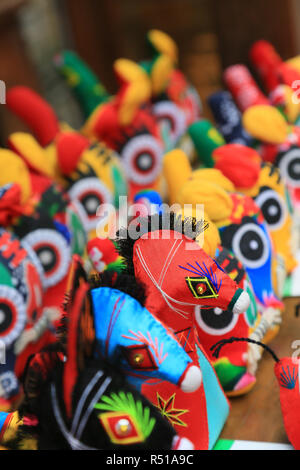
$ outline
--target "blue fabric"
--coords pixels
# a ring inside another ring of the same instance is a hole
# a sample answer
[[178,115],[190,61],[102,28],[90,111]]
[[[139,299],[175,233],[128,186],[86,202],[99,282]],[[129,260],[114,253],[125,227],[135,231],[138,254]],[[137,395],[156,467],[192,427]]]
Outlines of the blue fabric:
[[243,127],[241,114],[234,102],[232,95],[227,91],[221,91],[211,95],[207,100],[212,112],[218,129],[221,133],[227,143],[236,143],[249,146],[252,146],[253,140],[251,136],[247,133]]
[[[93,289],[91,293],[93,302],[95,330],[99,353],[122,368],[128,379],[137,389],[141,388],[143,382],[149,378],[158,378],[177,384],[188,365],[192,361],[177,341],[153,315],[136,300],[128,295],[115,289],[105,287]],[[149,371],[133,369],[127,361],[122,349],[131,346],[139,347],[147,345],[156,364],[157,368]],[[132,373],[139,376],[133,378]]]
[[[265,263],[261,266],[257,268],[251,268],[246,266],[246,270],[249,277],[250,278],[255,295],[259,301],[262,305],[266,305],[267,299],[274,299],[278,300],[275,294],[272,281],[272,246],[270,241],[269,244],[269,255]],[[259,227],[263,230],[265,234],[267,239],[269,240],[269,234],[264,223],[258,223]]]
[[211,364],[201,350],[197,346],[197,351],[200,368],[202,372],[204,390],[206,399],[207,416],[209,436],[209,449],[213,448],[221,432],[229,414],[229,405],[227,400],[216,376],[216,374]]
[[2,412],[0,410],[0,434],[1,434],[4,424],[5,421],[9,414],[10,413]]
[[142,190],[137,193],[134,198],[134,203],[138,203],[142,199],[146,199],[149,203],[149,204],[153,205],[153,209],[155,213],[163,214],[161,213],[163,212],[161,208],[161,207],[163,203],[162,199],[160,195],[157,191],[146,189],[147,190]]

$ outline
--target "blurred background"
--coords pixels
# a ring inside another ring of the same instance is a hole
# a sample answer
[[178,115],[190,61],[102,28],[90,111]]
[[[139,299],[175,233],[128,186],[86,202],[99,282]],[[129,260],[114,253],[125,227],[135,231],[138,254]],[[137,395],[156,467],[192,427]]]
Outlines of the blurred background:
[[[137,61],[148,57],[145,36],[149,29],[157,28],[169,33],[178,44],[180,55],[180,67],[198,90],[203,101],[205,114],[210,116],[205,104],[205,97],[222,87],[222,69],[226,66],[240,62],[248,64],[248,49],[254,41],[263,38],[271,41],[284,60],[300,53],[300,0],[253,0],[249,1],[233,0],[66,0],[0,0],[0,79],[5,81],[7,88],[13,85],[21,84],[30,86],[42,93],[55,108],[60,118],[78,128],[82,123],[82,116],[66,85],[53,67],[53,56],[63,48],[75,49],[93,69],[110,92],[114,93],[116,85],[112,70],[112,64],[115,58],[126,57]],[[4,106],[0,106],[0,144],[4,143],[9,132],[23,128],[8,112]]]

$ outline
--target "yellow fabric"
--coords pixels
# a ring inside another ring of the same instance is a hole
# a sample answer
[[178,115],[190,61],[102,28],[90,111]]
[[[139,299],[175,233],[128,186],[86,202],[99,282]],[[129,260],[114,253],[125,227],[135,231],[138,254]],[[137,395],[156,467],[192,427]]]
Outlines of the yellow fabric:
[[194,171],[191,176],[191,179],[196,180],[202,180],[213,183],[218,185],[226,191],[231,192],[235,191],[235,188],[232,182],[227,178],[226,178],[220,170],[212,168],[207,168],[209,169],[199,169]]
[[169,203],[172,204],[177,201],[177,195],[182,186],[184,185],[192,174],[192,169],[188,158],[186,153],[179,149],[175,149],[165,154],[163,161],[163,168],[164,176],[166,180],[168,188],[169,199]]
[[217,224],[220,224],[230,216],[233,208],[233,204],[231,199],[225,190],[216,184],[206,181],[197,179],[195,180],[191,180],[184,184],[177,196],[176,202],[182,205],[185,204],[204,204],[204,209],[210,219]]
[[250,135],[264,142],[272,144],[282,144],[286,139],[289,131],[289,127],[281,113],[273,106],[263,105],[256,105],[247,109],[243,115],[243,125]]
[[[275,248],[275,252],[282,256],[284,260],[287,272],[290,274],[297,265],[297,262],[293,255],[291,243],[292,235],[292,219],[287,207],[285,220],[281,227],[275,228],[274,230],[270,230],[270,234]],[[284,184],[280,181],[278,181],[278,172],[276,171],[270,176],[270,167],[267,165],[261,169],[259,179],[259,187],[267,186],[274,190],[285,203],[285,189]]]
[[287,64],[291,66],[295,69],[300,73],[300,55],[298,55],[286,61],[286,65]]
[[165,33],[157,29],[153,29],[148,32],[148,38],[157,51],[163,54],[169,56],[172,61],[175,65],[178,61],[178,49],[176,44],[170,36]]
[[114,69],[117,75],[121,77],[121,79],[128,83],[127,88],[121,99],[119,111],[119,118],[120,124],[124,126],[130,124],[137,110],[141,104],[147,102],[151,96],[151,84],[147,74],[139,65],[132,61],[125,59],[117,59],[114,64]]
[[23,422],[19,417],[17,410],[9,415],[10,420],[5,430],[1,440],[1,445],[5,446],[9,441],[13,440],[16,436],[17,431],[19,426],[23,424]]
[[155,61],[152,68],[151,73],[152,93],[155,96],[159,95],[164,92],[167,86],[172,72],[174,68],[172,61],[167,55],[160,55]]
[[89,138],[95,138],[94,131],[94,127],[99,115],[102,111],[101,112],[102,108],[106,106],[106,102],[102,104],[98,105],[89,117],[81,129],[82,134],[88,137]]
[[294,91],[290,86],[282,84],[281,87],[284,91],[285,98],[284,111],[285,114],[287,118],[290,123],[294,123],[299,115],[300,111],[300,107],[299,103],[294,103],[293,101],[293,97]]
[[56,171],[56,160],[55,156],[50,154],[46,156],[45,150],[41,147],[37,141],[31,134],[25,133],[13,133],[9,138],[13,145],[16,150],[21,154],[31,167],[37,171],[37,172],[55,179]]
[[31,185],[29,173],[27,166],[19,156],[13,152],[9,150],[4,149],[0,149],[1,172],[0,173],[0,186],[11,183],[17,183],[21,188],[21,201],[24,205],[28,200],[31,194]]

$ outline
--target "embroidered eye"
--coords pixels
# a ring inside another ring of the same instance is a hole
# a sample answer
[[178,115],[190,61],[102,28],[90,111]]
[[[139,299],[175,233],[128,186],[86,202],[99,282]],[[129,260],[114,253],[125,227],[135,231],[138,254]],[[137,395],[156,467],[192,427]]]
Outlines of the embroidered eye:
[[144,185],[152,183],[158,177],[161,172],[162,162],[162,148],[158,140],[150,135],[144,134],[131,138],[127,144],[124,147],[122,151],[122,156],[124,165],[124,169],[127,175],[127,178],[132,180],[138,184]]
[[123,354],[125,357],[127,362],[133,369],[137,369],[147,371],[152,371],[158,369],[156,362],[148,346],[146,345],[131,345],[133,346],[123,347],[122,350]]
[[171,138],[172,143],[176,143],[180,137],[184,134],[186,127],[186,118],[184,112],[175,104],[170,101],[162,101],[155,104],[153,108],[154,113],[157,117],[160,123],[165,123],[169,130],[169,134]]
[[208,334],[215,336],[223,335],[233,330],[238,320],[239,316],[228,311],[225,311],[219,308],[204,309],[199,306],[196,306],[195,311],[195,318],[197,323],[202,330]]
[[14,288],[4,285],[0,285],[0,340],[8,347],[19,337],[25,326],[27,319],[25,302],[21,294]]
[[280,228],[284,224],[286,217],[286,210],[284,202],[280,196],[273,190],[269,189],[269,190],[262,191],[260,195],[255,199],[256,204],[259,206],[268,225],[271,230],[275,230]]
[[150,436],[156,423],[156,419],[152,415],[151,411],[148,407],[144,407],[141,400],[136,401],[134,396],[131,392],[126,393],[123,391],[121,392],[113,393],[109,396],[103,395],[100,402],[95,404],[94,409],[102,411],[97,416],[111,441],[116,444],[131,444],[143,442]]
[[45,288],[51,287],[57,284],[67,275],[71,257],[71,251],[70,246],[64,236],[54,230],[48,229],[38,229],[26,235],[22,241],[26,244],[28,244],[31,249],[33,249],[37,256],[43,269],[43,283]]
[[232,242],[232,249],[237,258],[247,267],[257,269],[265,264],[270,254],[270,243],[264,231],[259,226],[254,223],[247,223],[241,226],[234,234]]
[[185,279],[188,286],[194,297],[198,299],[203,298],[207,298],[218,297],[215,287],[206,277],[202,278],[192,277],[188,277]]
[[113,195],[106,185],[96,177],[90,177],[81,179],[70,188],[69,193],[71,200],[79,203],[81,208],[80,215],[86,231],[89,231],[95,228],[97,224],[97,209],[103,204],[113,204]]
[[279,159],[279,166],[281,174],[283,178],[290,186],[297,187],[299,186],[300,178],[300,149],[294,148],[283,154]]
[[143,442],[144,440],[143,436],[140,431],[133,417],[129,416],[129,415],[116,412],[99,414],[98,417],[107,434],[108,434],[112,443],[118,444],[125,445]]

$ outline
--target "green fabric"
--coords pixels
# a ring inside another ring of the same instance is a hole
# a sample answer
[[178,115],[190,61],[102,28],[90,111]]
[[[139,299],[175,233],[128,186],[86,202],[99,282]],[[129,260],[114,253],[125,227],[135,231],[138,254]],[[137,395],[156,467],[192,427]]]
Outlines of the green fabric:
[[11,287],[14,287],[12,282],[12,278],[10,272],[6,269],[4,265],[0,265],[0,274],[1,284],[4,285]]
[[293,280],[292,276],[288,276],[285,281],[283,293],[283,298],[290,297],[292,296]]
[[213,449],[214,450],[229,450],[232,446],[234,444],[234,440],[220,439],[220,441],[219,439]]
[[212,125],[208,120],[202,120],[194,123],[188,128],[188,132],[193,142],[197,152],[198,156],[200,162],[203,162],[206,167],[210,168],[214,168],[214,161],[212,157],[213,151],[223,145],[225,145],[225,141],[219,132]]
[[246,372],[246,368],[241,366],[236,366],[230,363],[227,357],[223,357],[218,363],[214,364],[214,367],[221,384],[225,392],[233,391],[235,386]]
[[107,101],[110,97],[106,90],[97,77],[76,53],[71,51],[63,51],[60,55],[55,58],[55,64],[57,68],[64,77],[70,87],[73,91],[87,119],[99,104]]

